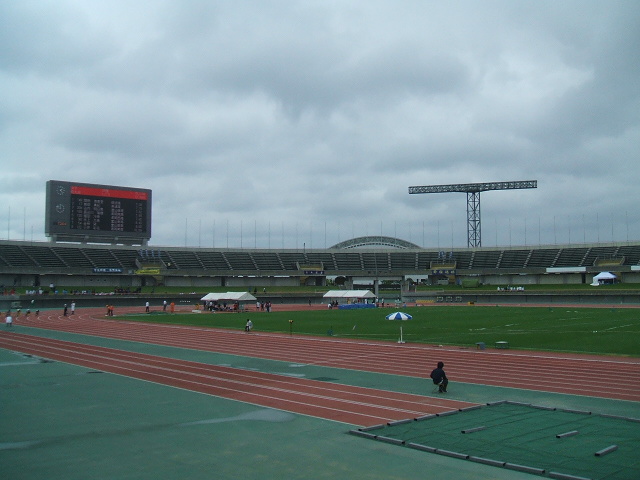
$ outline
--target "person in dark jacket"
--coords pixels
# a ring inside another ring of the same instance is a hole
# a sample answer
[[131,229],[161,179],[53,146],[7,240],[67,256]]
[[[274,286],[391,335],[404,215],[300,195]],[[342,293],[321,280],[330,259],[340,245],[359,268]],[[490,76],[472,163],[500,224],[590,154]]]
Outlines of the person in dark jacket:
[[448,379],[444,371],[443,366],[444,368],[444,362],[440,361],[435,369],[431,372],[430,376],[434,384],[439,386],[439,393],[446,393],[447,391]]

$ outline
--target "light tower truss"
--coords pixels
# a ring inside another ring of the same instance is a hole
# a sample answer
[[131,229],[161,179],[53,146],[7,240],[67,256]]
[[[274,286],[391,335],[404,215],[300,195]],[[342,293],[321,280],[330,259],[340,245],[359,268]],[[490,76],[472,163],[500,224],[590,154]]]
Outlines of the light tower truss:
[[409,194],[439,193],[460,192],[467,194],[467,221],[468,247],[481,247],[481,228],[480,205],[480,192],[484,191],[495,190],[526,189],[537,188],[537,180],[529,180],[525,181],[492,182],[484,183],[457,184],[443,185],[417,186],[409,186]]

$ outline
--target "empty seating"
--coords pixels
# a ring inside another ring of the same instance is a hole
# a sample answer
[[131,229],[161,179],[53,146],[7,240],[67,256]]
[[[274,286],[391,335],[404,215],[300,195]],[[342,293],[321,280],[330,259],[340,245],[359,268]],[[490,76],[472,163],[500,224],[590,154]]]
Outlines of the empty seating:
[[5,244],[0,246],[0,256],[6,265],[12,267],[36,267],[40,266],[19,246],[15,245],[9,245]]
[[198,259],[205,269],[210,270],[230,270],[231,268],[225,257],[223,253],[218,251],[201,251],[197,253]]
[[118,260],[112,253],[111,250],[103,249],[82,249],[83,253],[89,260],[94,268],[119,268],[123,267]]
[[62,259],[71,268],[92,268],[93,266],[91,262],[84,254],[80,248],[68,248],[52,247],[52,251]]
[[532,267],[547,268],[556,266],[555,261],[556,256],[559,254],[560,250],[556,248],[552,248],[548,249],[533,249],[527,265],[528,267]]
[[67,263],[50,248],[42,248],[35,246],[26,245],[26,246],[21,247],[22,251],[30,258],[34,260],[40,267],[47,268],[62,268],[71,266]]
[[345,271],[354,270],[364,270],[363,265],[361,259],[360,253],[356,251],[351,251],[349,252],[338,252],[334,253],[334,257],[336,262],[336,266],[338,270],[347,270]]
[[239,270],[244,271],[257,270],[256,264],[254,262],[248,252],[242,251],[225,251],[225,256],[232,270]]
[[398,269],[400,270],[404,269],[409,270],[416,269],[417,258],[416,257],[416,253],[411,251],[395,251],[389,253],[391,269]]
[[169,251],[165,251],[168,258],[168,262],[175,268],[182,269],[204,269],[203,265],[198,258],[194,251],[182,250],[173,250]]
[[617,251],[617,255],[621,256],[625,258],[624,265],[640,265],[640,245],[629,245],[627,246],[621,246]]
[[331,253],[327,252],[323,252],[309,251],[306,256],[308,264],[322,264],[325,271],[335,271],[336,267],[334,259]]
[[284,270],[284,266],[282,265],[279,258],[275,252],[255,252],[251,253],[252,260],[258,270],[275,270],[279,271]]
[[476,250],[472,261],[471,268],[478,269],[497,269],[498,267],[502,252],[498,250],[490,250],[486,251]]
[[582,266],[585,257],[588,253],[588,248],[562,248],[555,262],[554,267],[571,267]]
[[640,245],[604,245],[563,247],[462,249],[446,253],[436,250],[382,248],[376,249],[353,249],[299,250],[199,249],[172,247],[142,251],[154,253],[148,257],[140,254],[140,247],[77,244],[0,241],[0,267],[22,269],[29,273],[37,273],[44,268],[52,270],[110,268],[135,269],[142,265],[152,264],[164,269],[210,272],[256,272],[290,273],[302,270],[321,270],[328,274],[361,274],[368,275],[385,273],[402,274],[421,272],[428,273],[432,270],[441,268],[461,272],[467,271],[516,270],[530,271],[554,267],[586,267],[601,266],[605,268],[627,265],[640,265]]

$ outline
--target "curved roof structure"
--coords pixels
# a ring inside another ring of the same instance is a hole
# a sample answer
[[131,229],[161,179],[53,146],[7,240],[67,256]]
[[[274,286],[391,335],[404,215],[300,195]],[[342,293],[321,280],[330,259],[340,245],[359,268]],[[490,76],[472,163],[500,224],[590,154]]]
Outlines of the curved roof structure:
[[358,237],[336,244],[329,248],[342,249],[347,249],[370,246],[381,246],[402,249],[421,248],[420,246],[397,238],[384,236],[364,236],[362,237]]

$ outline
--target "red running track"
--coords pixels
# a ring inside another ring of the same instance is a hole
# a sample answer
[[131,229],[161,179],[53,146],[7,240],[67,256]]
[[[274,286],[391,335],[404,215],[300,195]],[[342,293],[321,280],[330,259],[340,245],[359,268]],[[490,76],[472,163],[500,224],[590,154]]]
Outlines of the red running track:
[[457,348],[442,348],[418,344],[401,344],[371,341],[261,333],[169,325],[116,321],[101,317],[90,317],[100,310],[85,310],[71,317],[65,317],[50,313],[48,317],[21,319],[18,324],[89,335],[246,356],[323,366],[426,378],[437,361],[444,360],[446,372],[452,381],[634,401],[640,401],[640,359],[635,358],[503,350],[477,350]]
[[333,420],[355,425],[369,426],[396,420],[418,417],[454,409],[470,407],[471,403],[343,385],[205,364],[51,339],[9,332],[0,333],[0,347],[112,373],[254,404]]

